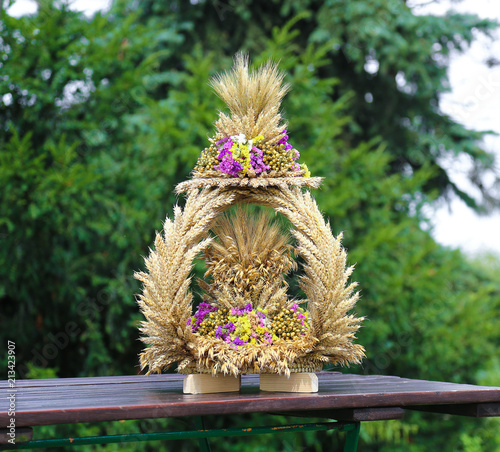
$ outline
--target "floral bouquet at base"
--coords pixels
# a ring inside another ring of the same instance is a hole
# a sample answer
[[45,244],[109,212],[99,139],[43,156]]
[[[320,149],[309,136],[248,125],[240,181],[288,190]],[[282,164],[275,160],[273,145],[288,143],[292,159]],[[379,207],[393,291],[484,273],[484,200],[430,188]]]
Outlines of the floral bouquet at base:
[[233,308],[221,308],[202,302],[198,307],[194,316],[189,319],[187,324],[192,326],[194,332],[204,336],[219,338],[236,349],[241,346],[263,344],[271,345],[281,339],[293,340],[305,335],[309,327],[309,314],[296,304],[291,305],[290,309],[282,309],[273,317],[268,316],[268,310],[254,310],[249,302],[243,309]]

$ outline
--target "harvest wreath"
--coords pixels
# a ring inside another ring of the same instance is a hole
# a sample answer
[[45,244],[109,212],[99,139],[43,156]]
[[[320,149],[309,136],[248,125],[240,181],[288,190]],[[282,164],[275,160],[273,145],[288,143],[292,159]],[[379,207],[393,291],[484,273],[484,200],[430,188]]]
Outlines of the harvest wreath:
[[[251,72],[247,57],[238,53],[232,72],[215,77],[210,84],[229,107],[230,115],[221,112],[215,125],[217,132],[199,158],[191,179],[178,185],[175,191],[187,194],[184,208],[175,206],[173,220],[167,217],[162,234],[157,234],[154,248],[145,260],[147,271],[135,273],[135,277],[143,283],[143,291],[137,301],[146,320],[141,323],[142,340],[147,346],[140,356],[141,369],[148,368],[148,373],[165,370],[175,363],[179,372],[190,374],[227,375],[238,376],[244,373],[276,374],[288,376],[297,372],[316,372],[326,363],[345,365],[359,363],[364,355],[364,347],[352,342],[363,319],[349,313],[358,299],[356,284],[347,282],[354,268],[346,266],[346,253],[341,244],[341,235],[335,238],[309,191],[302,188],[318,188],[322,179],[310,177],[306,164],[298,164],[299,153],[290,143],[279,110],[282,99],[289,88],[276,64],[270,62]],[[199,280],[203,301],[195,308],[190,290],[193,260],[202,253],[207,269],[204,280]],[[304,301],[287,297],[286,273],[297,268],[293,254],[302,258],[303,274],[300,278],[300,286],[307,297]],[[293,227],[288,235],[265,210],[257,216],[241,206],[246,204],[269,207],[289,220]],[[232,215],[225,211],[235,204],[236,208]],[[294,247],[290,243],[290,233],[295,241]]]

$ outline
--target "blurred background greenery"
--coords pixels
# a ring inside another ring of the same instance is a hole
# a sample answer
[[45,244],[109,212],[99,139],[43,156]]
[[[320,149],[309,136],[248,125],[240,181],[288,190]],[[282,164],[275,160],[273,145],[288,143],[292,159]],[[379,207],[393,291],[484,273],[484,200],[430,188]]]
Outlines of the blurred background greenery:
[[[429,234],[428,206],[454,194],[477,211],[487,212],[499,208],[498,200],[481,185],[481,174],[494,167],[494,156],[481,148],[482,133],[469,130],[438,110],[440,95],[448,89],[447,66],[451,52],[464,50],[477,32],[487,34],[498,25],[471,15],[416,16],[403,0],[286,0],[114,1],[109,11],[89,18],[54,0],[40,0],[36,14],[15,18],[0,10],[0,297],[2,309],[0,336],[16,342],[18,378],[71,377],[138,373],[138,325],[141,319],[133,296],[141,289],[131,275],[144,267],[143,260],[163,219],[173,211],[175,184],[188,178],[222,105],[206,83],[213,73],[229,68],[235,51],[247,50],[256,65],[271,57],[281,62],[293,89],[283,104],[291,140],[314,175],[327,177],[322,188],[314,193],[335,234],[342,232],[363,296],[355,310],[368,318],[357,337],[367,350],[365,364],[341,371],[365,374],[384,374],[467,383],[500,385],[500,328],[500,263],[496,255],[471,258],[436,243]],[[473,419],[412,413],[403,420],[363,424],[360,451],[500,451],[500,422],[496,419]],[[344,441],[339,434],[311,433],[297,435],[213,440],[215,450],[332,450]],[[186,427],[184,420],[158,420],[41,428],[38,436],[87,435]],[[471,180],[481,197],[457,189],[440,163],[443,158],[467,156],[476,168]],[[210,419],[208,427],[260,424],[259,415]],[[120,450],[170,450],[168,443],[119,446]],[[170,445],[186,451],[197,448],[196,441]],[[367,63],[375,61],[378,67],[367,70]],[[79,450],[101,450],[90,445]]]

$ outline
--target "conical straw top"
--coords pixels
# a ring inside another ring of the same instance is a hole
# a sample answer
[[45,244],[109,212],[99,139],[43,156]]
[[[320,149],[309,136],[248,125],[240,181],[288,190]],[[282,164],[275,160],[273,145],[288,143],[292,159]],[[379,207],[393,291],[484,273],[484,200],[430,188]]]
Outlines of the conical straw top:
[[323,178],[311,178],[307,165],[297,163],[301,153],[288,141],[287,124],[283,119],[280,111],[282,99],[290,89],[290,85],[284,82],[286,74],[279,70],[277,63],[270,60],[256,69],[250,69],[248,55],[241,53],[235,55],[233,68],[229,71],[215,76],[209,82],[215,92],[225,103],[229,112],[219,111],[219,119],[215,122],[216,134],[209,139],[210,145],[203,150],[193,171],[193,179],[180,184],[175,188],[178,193],[204,186],[236,186],[257,188],[273,186],[280,188],[291,185],[318,188]]

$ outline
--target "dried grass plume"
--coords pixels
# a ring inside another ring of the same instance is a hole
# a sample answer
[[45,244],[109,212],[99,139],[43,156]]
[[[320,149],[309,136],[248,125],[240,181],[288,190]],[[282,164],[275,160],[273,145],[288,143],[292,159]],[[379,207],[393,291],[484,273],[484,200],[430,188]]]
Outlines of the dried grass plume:
[[249,211],[238,206],[233,215],[226,214],[218,218],[212,230],[216,237],[206,249],[203,256],[207,267],[205,278],[209,276],[213,279],[211,285],[199,280],[200,286],[204,289],[211,302],[226,307],[242,307],[250,302],[254,308],[267,309],[272,314],[289,303],[286,294],[287,284],[284,277],[290,270],[294,270],[298,267],[292,255],[293,247],[289,244],[291,237],[275,219],[269,211],[262,210],[256,215]]
[[215,124],[217,131],[225,136],[230,136],[244,133],[246,137],[253,138],[261,134],[264,138],[263,143],[275,144],[280,139],[286,126],[282,119],[280,112],[281,101],[290,88],[289,84],[283,83],[285,74],[279,71],[277,64],[269,61],[257,70],[249,71],[249,60],[248,55],[239,52],[235,57],[232,71],[217,75],[211,79],[210,84],[221,99],[226,103],[230,112],[229,116],[219,111],[219,118]]

